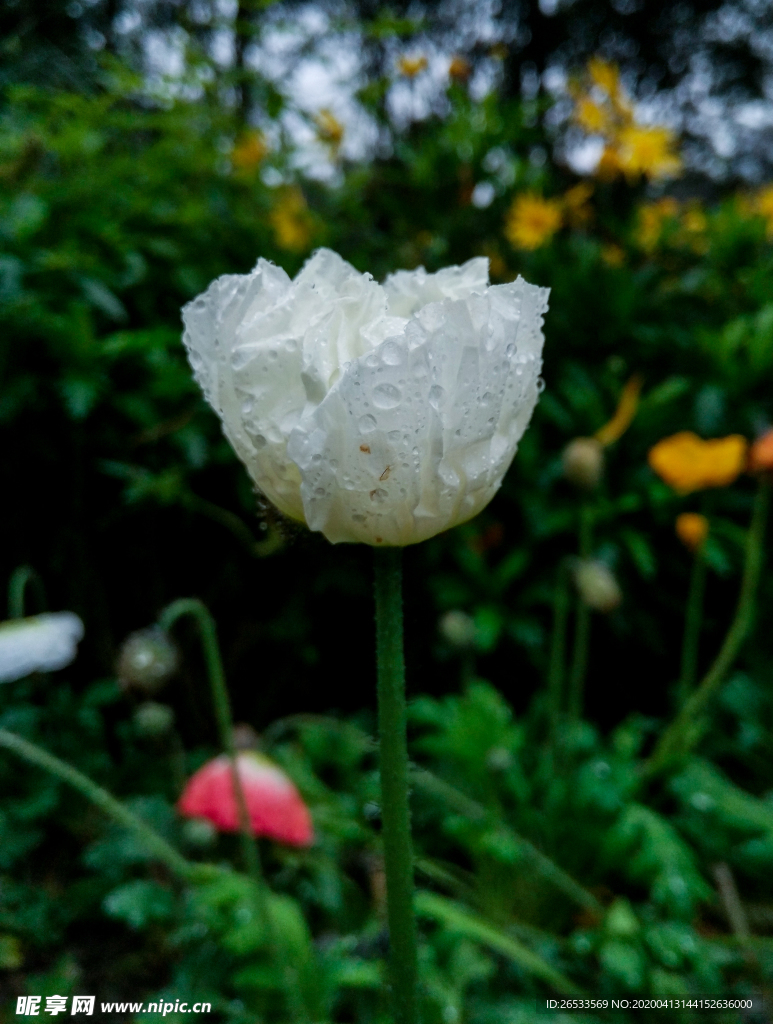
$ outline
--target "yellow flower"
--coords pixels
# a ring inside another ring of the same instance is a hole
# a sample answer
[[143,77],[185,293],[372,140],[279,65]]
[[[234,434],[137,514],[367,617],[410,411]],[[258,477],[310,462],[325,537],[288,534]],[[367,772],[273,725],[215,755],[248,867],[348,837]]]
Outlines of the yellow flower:
[[625,261],[625,252],[618,244],[610,243],[601,248],[601,257],[604,263],[613,268],[619,267],[623,265]]
[[250,171],[257,167],[266,155],[268,151],[268,147],[262,134],[258,132],[252,132],[243,136],[233,149],[231,153],[231,160],[234,167],[242,171]]
[[610,181],[617,177],[621,170],[619,155],[617,150],[613,146],[607,145],[603,151],[595,172],[597,177],[603,181]]
[[576,103],[574,117],[578,124],[590,134],[606,134],[611,127],[609,113],[603,107],[587,96],[581,96]]
[[643,380],[639,374],[635,374],[628,381],[624,387],[616,410],[612,418],[595,433],[595,437],[604,447],[618,440],[631,424],[638,410],[639,398]]
[[567,220],[572,227],[579,227],[588,222],[593,217],[593,211],[588,202],[594,191],[594,186],[587,182],[580,182],[565,193],[562,200]]
[[401,74],[406,77],[412,79],[426,69],[428,65],[428,61],[425,55],[417,55],[415,56],[402,56],[398,62],[398,69]]
[[606,92],[610,98],[617,97],[620,93],[619,68],[614,64],[595,56],[588,61],[588,72],[593,83]]
[[702,547],[709,533],[709,520],[704,516],[697,513],[686,512],[679,515],[675,522],[675,530],[678,537],[689,550],[695,552]]
[[665,220],[677,218],[679,211],[679,206],[676,200],[670,197],[666,197],[653,203],[647,204],[639,208],[637,229],[635,235],[636,243],[646,252],[652,252],[660,240]]
[[270,219],[277,243],[283,249],[300,252],[309,248],[312,232],[312,221],[303,194],[296,186],[283,191],[270,215]]
[[681,159],[673,151],[676,141],[674,134],[670,129],[662,126],[646,127],[633,124],[622,129],[618,137],[618,156],[621,169],[629,179],[634,179],[640,175],[650,178],[659,178],[673,176],[681,171]]
[[535,250],[548,242],[561,226],[562,222],[561,202],[554,200],[546,200],[532,192],[519,194],[514,200],[506,216],[504,233],[509,242],[516,248],[527,250]]
[[328,108],[324,108],[319,111],[315,117],[315,121],[317,126],[317,136],[323,142],[328,144],[335,153],[340,146],[343,139],[345,130],[343,126]]
[[711,487],[724,487],[732,483],[743,470],[746,464],[747,442],[742,435],[730,435],[724,438],[704,440],[692,432],[684,431],[659,441],[649,452],[648,461],[651,468],[670,486],[679,493],[684,494]]

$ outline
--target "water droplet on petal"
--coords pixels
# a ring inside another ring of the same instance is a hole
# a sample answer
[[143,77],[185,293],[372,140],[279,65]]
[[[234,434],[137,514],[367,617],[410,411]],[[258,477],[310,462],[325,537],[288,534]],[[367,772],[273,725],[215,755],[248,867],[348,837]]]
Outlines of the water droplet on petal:
[[429,395],[429,403],[434,409],[438,410],[445,394],[444,389],[439,385],[434,385],[430,388]]
[[490,404],[493,400],[494,396],[490,391],[486,391],[481,398],[481,402],[484,406]]
[[252,435],[252,440],[254,445],[256,449],[261,449],[266,446],[267,442],[266,438],[260,434]]
[[377,408],[386,409],[394,408],[400,403],[401,397],[401,393],[397,387],[388,383],[384,383],[375,387],[373,394],[373,403]]
[[517,351],[517,346],[513,343],[509,343],[506,348],[506,354],[510,359],[515,355]]
[[403,360],[403,351],[399,345],[391,340],[382,345],[379,351],[382,359],[385,364],[395,366],[399,365]]
[[314,494],[319,497],[324,497],[326,493],[326,492],[324,487],[318,487],[314,489]]
[[544,391],[545,387],[545,382],[543,378],[538,378],[536,386],[537,386],[537,391],[539,395]]
[[369,433],[375,430],[377,426],[377,422],[374,416],[367,414],[359,418],[358,426],[361,433]]

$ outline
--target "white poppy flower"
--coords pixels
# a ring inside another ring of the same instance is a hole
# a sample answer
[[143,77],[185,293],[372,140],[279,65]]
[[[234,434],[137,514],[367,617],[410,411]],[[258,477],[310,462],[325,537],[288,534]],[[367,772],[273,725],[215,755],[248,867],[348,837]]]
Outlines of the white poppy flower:
[[488,286],[488,260],[480,257],[429,275],[423,268],[391,274],[381,286],[368,274],[361,274],[330,249],[317,251],[292,281],[283,270],[261,258],[250,275],[223,275],[183,310],[184,340],[195,375],[207,398],[222,420],[224,431],[259,490],[285,514],[323,533],[329,541],[401,546],[419,542],[478,514],[499,488],[535,406],[540,388],[542,320],[549,292],[518,279],[510,284]]
[[24,677],[38,671],[44,672],[60,670],[72,662],[77,655],[77,644],[83,636],[84,628],[81,619],[73,613],[66,612],[48,613],[28,618],[8,621],[0,623],[0,682],[10,682]]

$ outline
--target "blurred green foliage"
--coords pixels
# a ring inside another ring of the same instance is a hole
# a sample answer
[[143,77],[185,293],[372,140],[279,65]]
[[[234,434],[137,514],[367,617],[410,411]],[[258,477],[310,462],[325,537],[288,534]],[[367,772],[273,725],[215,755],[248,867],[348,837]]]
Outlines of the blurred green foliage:
[[[398,133],[392,153],[360,167],[340,162],[333,187],[297,178],[288,149],[261,150],[214,97],[151,103],[128,72],[106,63],[100,89],[88,95],[9,86],[0,109],[0,417],[4,477],[2,573],[28,562],[43,577],[51,606],[81,613],[87,630],[79,662],[62,674],[10,683],[0,691],[0,725],[40,743],[125,799],[137,814],[192,860],[239,864],[236,841],[187,828],[173,811],[183,780],[215,750],[215,731],[196,646],[182,630],[183,668],[162,698],[175,709],[176,728],[150,736],[139,727],[135,699],[114,678],[115,651],[129,631],[150,624],[167,601],[192,592],[206,601],[219,621],[237,718],[260,729],[264,749],[293,777],[313,811],[318,842],[305,852],[264,844],[271,928],[259,920],[251,881],[231,870],[197,887],[178,883],[139,844],[44,774],[0,756],[0,964],[5,995],[0,1020],[11,1019],[16,994],[96,992],[98,999],[210,1000],[218,1021],[384,1022],[384,900],[373,723],[374,683],[368,551],[332,548],[281,523],[256,498],[192,379],[181,348],[179,308],[219,273],[247,271],[260,254],[295,272],[313,247],[325,243],[377,278],[400,266],[438,267],[487,254],[495,282],[521,274],[552,289],[545,355],[546,390],[500,494],[479,519],[406,554],[414,812],[425,1024],[528,1022],[539,994],[738,995],[769,985],[773,976],[773,717],[770,579],[762,577],[756,628],[713,707],[697,754],[646,780],[641,766],[673,708],[691,558],[674,537],[674,516],[691,509],[710,517],[709,578],[699,668],[708,669],[735,608],[754,483],[744,476],[729,488],[681,498],[647,468],[648,447],[677,430],[753,437],[773,420],[773,249],[765,220],[732,194],[710,209],[677,205],[646,235],[646,185],[596,180],[584,214],[531,251],[512,248],[504,229],[515,195],[530,191],[563,202],[575,178],[534,154],[549,141],[532,107],[492,95],[475,102],[460,82],[448,89],[449,111]],[[547,679],[559,567],[577,552],[582,508],[593,515],[592,551],[614,570],[625,596],[619,610],[592,618],[584,716],[553,731]],[[593,496],[579,494],[562,475],[561,452],[572,437],[592,434],[608,421],[632,374],[645,381],[637,415],[624,435],[607,449],[605,478]],[[736,933],[715,883],[715,865],[731,866],[752,936]],[[448,611],[470,616],[465,634],[437,628]],[[384,90],[376,82],[361,98],[383,114]],[[473,204],[474,187],[485,181],[493,200],[484,209]],[[290,974],[277,976],[272,943]]]

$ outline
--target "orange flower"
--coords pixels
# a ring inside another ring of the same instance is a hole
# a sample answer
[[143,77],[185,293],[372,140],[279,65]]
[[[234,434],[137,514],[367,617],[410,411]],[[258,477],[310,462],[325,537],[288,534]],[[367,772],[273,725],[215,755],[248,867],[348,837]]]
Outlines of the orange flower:
[[691,431],[683,431],[662,440],[650,449],[648,460],[650,467],[670,486],[679,493],[684,494],[707,488],[729,486],[743,470],[746,462],[747,440],[739,434],[717,439],[703,440]]
[[401,74],[406,77],[412,79],[426,69],[428,65],[428,61],[425,55],[416,55],[414,56],[402,56],[398,61],[398,69]]
[[234,147],[231,154],[231,160],[235,168],[244,171],[250,171],[257,167],[266,155],[268,151],[268,147],[261,133],[253,132],[244,136]]
[[534,193],[530,192],[517,195],[506,217],[504,233],[509,242],[516,248],[527,250],[535,250],[548,242],[561,226],[562,220],[561,205],[559,201],[544,199]]
[[709,523],[706,517],[697,513],[685,512],[678,516],[675,523],[675,530],[678,537],[689,550],[695,552],[702,547],[709,533]]
[[452,80],[461,84],[466,83],[470,76],[472,71],[472,67],[469,61],[459,55],[455,55],[451,60],[448,71],[449,76]]
[[767,472],[773,471],[773,428],[770,428],[755,441],[752,445],[749,452],[748,469],[750,473]]

